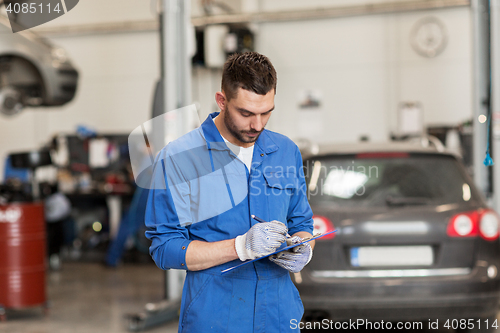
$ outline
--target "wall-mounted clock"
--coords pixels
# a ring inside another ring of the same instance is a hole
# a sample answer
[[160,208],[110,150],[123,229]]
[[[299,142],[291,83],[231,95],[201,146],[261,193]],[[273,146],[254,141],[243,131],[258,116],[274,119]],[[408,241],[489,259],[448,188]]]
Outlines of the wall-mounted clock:
[[432,16],[430,17],[425,17],[416,22],[412,28],[410,36],[410,42],[413,48],[419,55],[430,58],[436,57],[443,52],[446,47],[448,40],[448,34],[445,26],[443,22],[437,18]]

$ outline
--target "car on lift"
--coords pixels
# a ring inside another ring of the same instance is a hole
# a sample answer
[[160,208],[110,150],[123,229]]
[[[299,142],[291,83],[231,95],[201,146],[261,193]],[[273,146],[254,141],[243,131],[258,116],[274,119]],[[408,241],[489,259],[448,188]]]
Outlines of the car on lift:
[[312,260],[301,272],[293,275],[305,308],[304,322],[321,322],[325,319],[340,322],[359,319],[393,321],[408,320],[423,321],[426,326],[430,318],[453,328],[485,329],[500,324],[496,319],[500,296],[500,277],[497,272],[500,264],[499,215],[488,206],[457,156],[430,145],[426,147],[404,142],[393,142],[385,144],[365,143],[346,145],[315,145],[313,149],[303,149],[304,170],[309,201],[313,211],[315,233],[337,230],[332,237],[317,239]]
[[[64,49],[55,46],[46,39],[37,34],[27,30],[21,32],[13,33],[8,18],[4,15],[0,15],[0,113],[7,115],[12,115],[21,111],[24,107],[55,106],[63,105],[73,99],[76,92],[78,77],[78,72],[69,59]],[[0,5],[0,9],[6,8]]]

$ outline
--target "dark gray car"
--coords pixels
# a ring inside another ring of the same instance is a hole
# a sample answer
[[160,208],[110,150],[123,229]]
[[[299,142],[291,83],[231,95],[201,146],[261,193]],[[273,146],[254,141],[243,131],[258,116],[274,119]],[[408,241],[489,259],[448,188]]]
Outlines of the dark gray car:
[[362,319],[381,320],[426,320],[431,319],[450,320],[469,319],[476,324],[467,326],[478,328],[478,321],[489,320],[489,327],[494,323],[500,298],[500,284],[498,269],[500,264],[499,221],[497,213],[489,209],[460,162],[454,155],[409,144],[392,143],[385,145],[362,144],[349,146],[320,146],[316,154],[303,153],[309,199],[314,215],[316,233],[338,229],[333,238],[317,240],[312,261],[294,277],[306,310],[304,320],[320,320],[327,317],[337,321]]
[[[44,38],[28,30],[13,34],[9,21],[6,16],[0,14],[0,113],[10,115],[18,113],[26,106],[56,106],[65,104],[73,99],[76,92],[78,77],[78,73],[69,58],[64,49],[54,45]],[[0,10],[4,8],[0,3]]]

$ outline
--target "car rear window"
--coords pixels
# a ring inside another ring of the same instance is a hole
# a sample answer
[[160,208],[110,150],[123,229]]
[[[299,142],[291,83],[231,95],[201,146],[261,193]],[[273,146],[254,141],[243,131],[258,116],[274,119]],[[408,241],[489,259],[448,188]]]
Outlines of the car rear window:
[[467,178],[461,165],[453,157],[433,155],[387,154],[377,156],[376,154],[363,155],[351,155],[339,157],[329,157],[305,160],[304,167],[310,204],[335,204],[341,206],[395,206],[418,205],[438,205],[452,203],[460,203],[476,200],[477,192]]

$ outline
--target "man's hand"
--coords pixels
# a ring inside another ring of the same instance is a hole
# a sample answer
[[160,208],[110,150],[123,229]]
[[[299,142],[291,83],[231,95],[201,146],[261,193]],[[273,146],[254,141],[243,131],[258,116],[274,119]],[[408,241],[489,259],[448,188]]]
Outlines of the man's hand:
[[240,260],[243,261],[258,258],[273,252],[286,240],[287,229],[286,225],[278,221],[270,221],[272,222],[267,222],[255,224],[246,234],[236,237],[235,244],[236,251]]
[[[305,243],[288,250],[280,252],[269,257],[270,260],[285,269],[292,273],[296,273],[302,270],[305,265],[311,260],[312,256],[312,249],[309,243]],[[299,237],[295,236],[287,239],[287,246],[299,243],[303,240]]]

